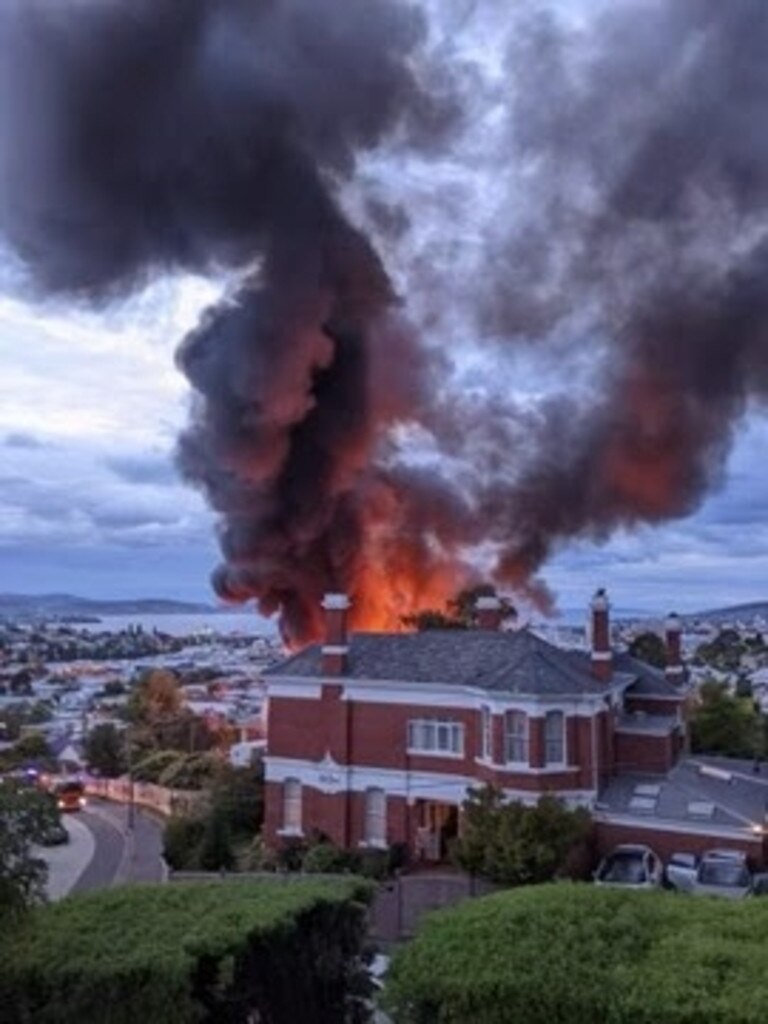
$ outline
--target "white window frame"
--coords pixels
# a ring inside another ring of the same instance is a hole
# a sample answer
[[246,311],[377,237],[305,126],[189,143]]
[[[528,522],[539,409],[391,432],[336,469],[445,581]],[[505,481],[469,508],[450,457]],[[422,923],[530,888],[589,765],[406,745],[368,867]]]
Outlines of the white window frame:
[[464,725],[461,721],[435,718],[409,719],[407,726],[407,753],[415,755],[461,759],[464,755]]
[[[510,709],[505,712],[504,719],[504,748],[505,764],[530,766],[530,717],[526,712],[518,709]],[[522,744],[522,757],[513,756],[513,744]],[[510,726],[513,721],[522,724],[522,730],[513,732]]]
[[[565,765],[567,762],[566,751],[566,717],[563,711],[559,710],[549,710],[544,717],[544,758],[546,766],[555,765]],[[549,734],[549,723],[557,719],[561,722],[559,736],[553,739]],[[550,757],[550,746],[556,743],[559,749],[559,757]]]
[[365,792],[364,815],[364,838],[361,845],[372,848],[387,849],[387,795],[385,790],[378,787],[369,787]]
[[282,785],[282,827],[277,833],[286,836],[303,836],[302,822],[303,814],[303,797],[302,784],[300,778],[284,778]]
[[480,712],[480,759],[489,762],[493,762],[493,715],[492,708],[488,705],[481,705]]

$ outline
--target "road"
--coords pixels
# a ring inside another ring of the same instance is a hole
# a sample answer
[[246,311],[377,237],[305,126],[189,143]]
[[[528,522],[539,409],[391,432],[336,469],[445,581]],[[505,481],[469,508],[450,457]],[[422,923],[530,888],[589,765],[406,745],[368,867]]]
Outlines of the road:
[[162,823],[152,815],[139,809],[135,809],[133,830],[128,829],[127,807],[96,799],[89,801],[88,809],[64,818],[70,825],[71,843],[49,858],[50,885],[49,890],[52,898],[57,898],[69,892],[81,892],[130,882],[159,882],[165,879],[165,866],[161,856],[162,844]]

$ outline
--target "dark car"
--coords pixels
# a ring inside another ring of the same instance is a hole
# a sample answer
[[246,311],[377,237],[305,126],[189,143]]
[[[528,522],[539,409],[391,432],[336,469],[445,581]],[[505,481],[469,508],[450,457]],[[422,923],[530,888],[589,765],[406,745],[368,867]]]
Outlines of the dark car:
[[602,860],[594,876],[594,881],[598,885],[645,889],[655,888],[661,885],[663,874],[662,862],[652,849],[644,845],[625,844],[618,846]]

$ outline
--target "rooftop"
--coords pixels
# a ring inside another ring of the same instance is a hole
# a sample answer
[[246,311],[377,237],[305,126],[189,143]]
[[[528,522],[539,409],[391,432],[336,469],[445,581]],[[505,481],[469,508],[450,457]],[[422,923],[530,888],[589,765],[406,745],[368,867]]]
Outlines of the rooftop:
[[[357,633],[350,636],[347,668],[342,678],[362,680],[396,680],[405,682],[466,685],[493,692],[548,696],[601,694],[608,688],[591,675],[588,654],[576,655],[559,649],[525,629],[516,631],[466,630],[435,630],[411,633]],[[315,644],[263,672],[265,679],[285,677],[323,678],[320,644]],[[614,673],[613,685],[627,685],[633,680],[631,675]]]
[[692,756],[682,760],[665,776],[638,774],[623,774],[612,779],[601,793],[597,809],[658,820],[684,822],[689,825],[698,822],[742,829],[765,824],[768,805],[768,766],[762,765],[756,772],[754,762],[712,757]]

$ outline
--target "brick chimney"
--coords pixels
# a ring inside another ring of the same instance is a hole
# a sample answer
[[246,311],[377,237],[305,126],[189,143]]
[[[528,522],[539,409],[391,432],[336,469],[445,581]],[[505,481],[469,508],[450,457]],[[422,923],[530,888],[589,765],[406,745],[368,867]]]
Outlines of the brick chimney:
[[477,628],[484,630],[498,631],[500,627],[502,619],[502,604],[500,599],[495,596],[479,596],[476,601],[477,623]]
[[347,612],[350,606],[350,601],[346,594],[338,593],[328,593],[323,597],[322,606],[325,611],[325,637],[322,649],[322,671],[325,676],[342,676],[346,672],[348,649],[347,622]]
[[683,680],[684,667],[682,657],[681,642],[682,626],[679,616],[673,612],[667,617],[664,628],[665,632],[666,660],[665,674],[668,680],[675,685],[681,684]]
[[608,682],[613,674],[613,659],[610,640],[609,601],[605,590],[601,588],[595,594],[591,603],[591,669],[593,677],[602,682]]

